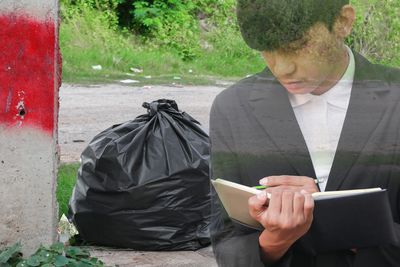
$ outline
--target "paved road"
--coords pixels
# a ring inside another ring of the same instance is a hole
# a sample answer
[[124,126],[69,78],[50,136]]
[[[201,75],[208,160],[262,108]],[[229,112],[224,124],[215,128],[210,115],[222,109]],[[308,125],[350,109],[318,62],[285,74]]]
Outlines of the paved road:
[[186,86],[182,87],[172,86],[156,86],[134,87],[115,84],[84,86],[65,84],[60,88],[59,138],[61,158],[61,162],[66,163],[79,161],[80,154],[91,139],[98,133],[112,125],[134,119],[139,115],[146,113],[145,109],[141,107],[142,103],[164,98],[176,100],[181,110],[185,111],[198,120],[203,126],[206,131],[208,131],[209,119],[208,120],[211,105],[216,95],[228,86],[227,82],[222,86]]

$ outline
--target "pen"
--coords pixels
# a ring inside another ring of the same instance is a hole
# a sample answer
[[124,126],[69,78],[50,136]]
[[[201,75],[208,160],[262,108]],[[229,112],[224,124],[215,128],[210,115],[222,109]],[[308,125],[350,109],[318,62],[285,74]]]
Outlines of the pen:
[[323,178],[319,179],[314,179],[315,184],[324,183],[325,181],[325,179]]
[[253,188],[260,190],[266,189],[268,187],[266,186],[254,186]]

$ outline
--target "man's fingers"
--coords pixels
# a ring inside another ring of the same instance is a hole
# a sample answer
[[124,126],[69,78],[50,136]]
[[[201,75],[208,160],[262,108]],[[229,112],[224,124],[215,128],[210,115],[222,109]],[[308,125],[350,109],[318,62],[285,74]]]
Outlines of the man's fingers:
[[314,205],[314,201],[311,194],[309,193],[304,193],[305,200],[304,201],[304,214],[305,218],[310,219],[312,219],[313,215]]
[[271,194],[271,199],[270,197],[268,208],[262,217],[265,224],[263,224],[266,229],[271,232],[276,230],[279,226],[281,214],[282,202],[282,192],[280,191],[276,191]]
[[271,193],[275,191],[282,191],[280,192],[289,191],[298,192],[304,187],[295,186],[291,186],[283,185],[281,186],[267,187],[265,190],[269,193]]
[[282,196],[282,206],[281,211],[282,209],[282,214],[286,217],[290,218],[293,214],[293,206],[294,192],[292,191],[283,191]]
[[273,192],[271,195],[271,198],[269,202],[268,212],[271,213],[275,214],[279,216],[281,212],[282,205],[282,201],[281,196],[282,196],[282,192],[278,191],[277,192]]
[[250,197],[248,201],[249,208],[249,212],[252,217],[256,219],[260,213],[264,211],[266,209],[265,205],[268,203],[267,192],[263,191],[259,191],[261,192],[256,196]]
[[291,176],[283,175],[281,176],[272,176],[266,177],[260,180],[260,184],[268,187],[281,186],[302,186],[315,184],[315,182],[313,178],[302,176]]
[[294,216],[295,216],[298,218],[304,218],[304,208],[305,196],[302,194],[298,192],[296,192],[294,196],[294,200],[293,209]]

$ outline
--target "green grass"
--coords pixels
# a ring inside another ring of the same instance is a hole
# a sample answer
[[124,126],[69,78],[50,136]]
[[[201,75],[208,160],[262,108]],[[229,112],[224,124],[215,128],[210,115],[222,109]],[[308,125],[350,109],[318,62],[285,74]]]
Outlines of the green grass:
[[[183,84],[215,84],[215,80],[229,80],[234,81],[262,70],[266,66],[258,52],[254,51],[247,47],[242,38],[232,19],[208,32],[202,32],[192,31],[197,35],[192,39],[183,40],[191,54],[196,55],[190,60],[182,60],[182,51],[172,45],[167,46],[162,44],[162,39],[148,39],[144,42],[144,37],[118,27],[117,17],[113,10],[103,11],[91,8],[90,5],[82,5],[64,4],[72,1],[61,1],[61,13],[63,18],[60,29],[60,46],[63,58],[63,81],[70,83],[105,83],[116,82],[123,79],[134,79],[140,81],[139,85],[150,84],[169,84],[173,82]],[[364,51],[370,60],[392,66],[400,66],[400,51],[398,30],[400,27],[400,21],[397,16],[400,5],[385,1],[385,5],[377,4],[376,10],[369,23],[365,23],[365,17],[371,6],[364,1],[356,0],[351,2],[359,9],[355,31],[349,41],[357,51]],[[145,71],[141,74],[133,77],[126,74],[131,73],[130,68],[139,68]],[[209,48],[200,48],[197,39],[204,43],[208,43]],[[101,65],[103,70],[99,71],[91,69],[95,65]],[[385,12],[389,14],[390,21],[380,15]],[[174,76],[180,76],[182,80],[174,80]],[[234,17],[234,11],[226,13]],[[145,79],[144,76],[152,76],[152,79]],[[388,28],[383,31],[381,26]]]
[[[63,60],[63,81],[71,83],[98,83],[113,82],[123,79],[133,79],[141,81],[141,84],[162,84],[175,82],[185,84],[213,84],[217,80],[236,80],[250,74],[258,72],[264,68],[264,64],[259,54],[253,51],[246,46],[240,36],[235,32],[226,31],[219,33],[214,32],[204,37],[211,45],[212,49],[197,51],[197,56],[192,60],[186,61],[182,59],[179,52],[171,48],[149,42],[145,42],[138,37],[126,32],[112,28],[106,20],[102,19],[100,11],[89,9],[85,9],[81,15],[66,19],[61,23],[60,34],[60,44]],[[125,73],[131,73],[130,68],[142,68],[144,72],[134,77],[129,76]],[[101,65],[103,70],[97,71],[92,69],[92,65]],[[174,76],[180,76],[182,80],[174,80]],[[145,79],[144,76],[152,76],[152,79]]]
[[78,162],[73,164],[63,164],[59,167],[58,176],[57,190],[56,194],[59,206],[59,218],[63,214],[67,214],[68,210],[68,203],[72,193],[72,191],[76,181],[77,172],[80,165]]

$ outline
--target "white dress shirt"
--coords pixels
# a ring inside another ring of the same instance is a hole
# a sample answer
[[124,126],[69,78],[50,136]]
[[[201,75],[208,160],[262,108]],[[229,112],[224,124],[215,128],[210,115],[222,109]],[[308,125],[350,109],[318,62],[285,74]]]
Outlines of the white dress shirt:
[[289,94],[290,101],[307,146],[319,184],[320,190],[325,191],[326,186],[336,151],[342,129],[349,104],[354,77],[355,69],[355,63],[354,56],[351,50],[347,47],[349,55],[349,64],[345,73],[341,79],[336,85],[322,95],[302,94]]

